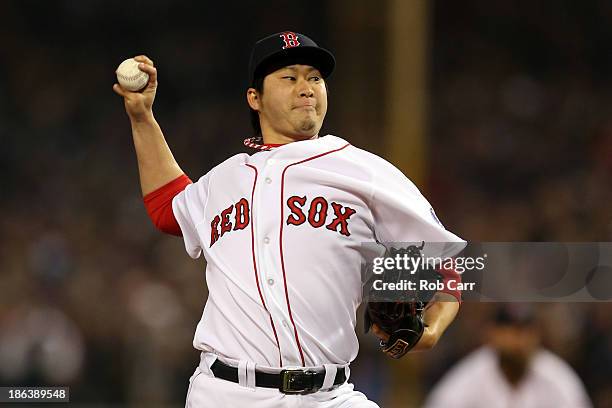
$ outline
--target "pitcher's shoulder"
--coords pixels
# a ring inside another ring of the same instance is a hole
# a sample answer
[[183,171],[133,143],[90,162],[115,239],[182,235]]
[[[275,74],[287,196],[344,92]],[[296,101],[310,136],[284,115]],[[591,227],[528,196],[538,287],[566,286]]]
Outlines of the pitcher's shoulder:
[[249,162],[249,158],[250,158],[249,154],[245,153],[238,153],[226,159],[222,162],[212,168],[210,172],[222,171],[223,170],[231,169],[237,166],[243,165]]
[[348,157],[356,163],[370,168],[379,167],[399,171],[394,165],[384,158],[372,152],[354,145],[343,139],[335,136],[331,136],[337,139],[339,144],[343,142],[349,146],[342,150],[342,154]]

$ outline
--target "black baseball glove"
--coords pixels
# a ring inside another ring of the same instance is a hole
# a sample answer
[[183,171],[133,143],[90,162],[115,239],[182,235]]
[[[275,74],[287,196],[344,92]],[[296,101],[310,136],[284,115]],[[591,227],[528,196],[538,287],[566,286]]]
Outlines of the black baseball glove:
[[[443,278],[436,271],[421,264],[415,271],[408,271],[395,267],[387,269],[376,278],[388,283],[411,281],[415,282],[416,290],[396,291],[391,294],[384,291],[376,291],[372,284],[365,309],[364,324],[366,334],[374,323],[389,335],[389,340],[380,342],[381,351],[395,359],[401,358],[415,346],[423,335],[426,326],[423,319],[423,313],[428,302],[436,291],[419,290],[419,281],[424,280],[431,282]],[[413,245],[406,248],[398,249],[392,248],[385,253],[385,257],[407,256],[411,258],[420,257],[423,246],[418,247]]]

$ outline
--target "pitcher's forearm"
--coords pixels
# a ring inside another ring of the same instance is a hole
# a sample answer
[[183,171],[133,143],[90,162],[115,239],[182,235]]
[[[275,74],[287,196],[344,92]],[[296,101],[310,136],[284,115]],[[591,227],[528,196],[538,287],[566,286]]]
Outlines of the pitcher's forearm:
[[446,293],[438,292],[430,302],[424,313],[424,321],[427,326],[420,341],[416,345],[412,351],[423,351],[428,350],[434,347],[442,336],[445,331],[455,318],[459,309],[459,303],[453,296]]
[[135,117],[131,119],[132,132],[138,163],[141,188],[143,196],[159,188],[180,176],[183,172],[173,156],[172,152],[167,144],[162,131],[152,114],[145,117],[136,119]]

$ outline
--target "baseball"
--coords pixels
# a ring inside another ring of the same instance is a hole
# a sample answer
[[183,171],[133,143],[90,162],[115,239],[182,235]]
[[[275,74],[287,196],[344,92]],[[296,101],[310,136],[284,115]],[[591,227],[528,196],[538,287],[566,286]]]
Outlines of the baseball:
[[122,62],[117,68],[116,73],[118,81],[122,88],[134,92],[142,90],[147,84],[149,79],[149,75],[138,68],[138,62],[133,57]]

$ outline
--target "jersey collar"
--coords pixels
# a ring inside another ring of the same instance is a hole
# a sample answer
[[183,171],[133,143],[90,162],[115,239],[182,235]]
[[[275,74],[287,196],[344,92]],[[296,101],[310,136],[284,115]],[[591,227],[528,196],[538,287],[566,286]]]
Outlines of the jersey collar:
[[254,136],[256,137],[251,137],[244,140],[244,145],[251,148],[262,151],[267,151],[272,150],[277,147],[282,146],[282,144],[264,144],[263,142],[263,138],[260,136]]
[[[263,136],[255,136],[245,139],[243,142],[244,145],[251,148],[262,151],[269,151],[281,146],[283,146],[286,144],[267,144],[263,143]],[[319,137],[315,138],[318,139]],[[315,139],[310,139],[313,140]]]

